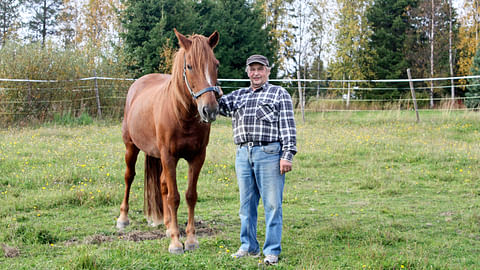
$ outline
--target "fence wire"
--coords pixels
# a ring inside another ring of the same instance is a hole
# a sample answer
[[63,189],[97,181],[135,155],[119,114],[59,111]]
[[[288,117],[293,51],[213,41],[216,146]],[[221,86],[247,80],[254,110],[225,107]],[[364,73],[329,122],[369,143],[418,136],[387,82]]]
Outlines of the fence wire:
[[[0,124],[5,125],[13,122],[33,120],[44,121],[51,119],[56,115],[66,115],[79,116],[84,113],[93,116],[97,116],[100,109],[103,117],[114,118],[121,118],[127,92],[134,79],[125,78],[90,77],[72,80],[38,80],[16,79],[0,79]],[[301,108],[299,93],[304,95],[305,111],[363,111],[386,110],[412,110],[413,102],[408,84],[409,80],[404,79],[394,80],[336,80],[288,79],[271,79],[269,82],[281,85],[290,92],[297,108]],[[443,110],[469,110],[464,106],[465,101],[471,99],[480,100],[479,96],[465,97],[465,90],[472,87],[480,87],[480,84],[470,83],[466,84],[468,80],[480,78],[480,76],[464,76],[466,77],[411,79],[415,86],[419,110],[431,110],[430,101],[434,102],[434,109]],[[227,93],[241,87],[246,87],[250,84],[248,79],[219,79],[222,89]],[[451,97],[452,80],[455,96]],[[436,83],[433,88],[429,85],[432,81]],[[97,91],[99,96],[97,101],[96,97]]]

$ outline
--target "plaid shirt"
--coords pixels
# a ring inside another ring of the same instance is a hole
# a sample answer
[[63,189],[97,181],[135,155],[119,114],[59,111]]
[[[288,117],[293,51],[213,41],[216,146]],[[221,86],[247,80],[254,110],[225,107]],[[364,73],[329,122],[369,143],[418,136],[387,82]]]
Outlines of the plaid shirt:
[[222,96],[219,100],[220,110],[220,114],[224,116],[231,116],[234,135],[234,142],[236,145],[248,142],[281,142],[283,153],[281,159],[292,161],[297,151],[296,144],[296,130],[291,96],[284,88],[267,83],[255,91],[251,88],[241,88],[227,95]]

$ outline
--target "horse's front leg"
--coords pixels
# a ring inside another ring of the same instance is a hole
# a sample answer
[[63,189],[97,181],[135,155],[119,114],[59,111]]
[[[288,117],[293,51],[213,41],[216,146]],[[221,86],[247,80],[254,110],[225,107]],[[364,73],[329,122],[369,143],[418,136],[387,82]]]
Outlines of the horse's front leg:
[[[163,170],[161,179],[162,189],[162,196],[167,207],[166,211],[164,211],[169,213],[165,216],[165,224],[167,228],[167,235],[170,235],[171,239],[171,242],[169,246],[169,252],[175,254],[179,254],[183,253],[183,246],[179,239],[180,237],[177,218],[177,213],[180,201],[180,197],[177,186],[176,179],[176,170],[177,160],[170,156],[162,156],[162,162]],[[165,194],[163,189],[166,185],[167,189],[166,200],[164,194]]]
[[117,221],[117,228],[122,229],[129,225],[128,213],[129,209],[129,202],[128,204],[129,199],[130,189],[134,179],[135,173],[135,166],[139,150],[132,142],[128,142],[130,143],[126,143],[126,147],[125,160],[126,164],[125,179],[125,188],[124,197],[120,209],[120,215]]
[[197,183],[199,174],[204,162],[205,158],[205,152],[190,161],[189,160],[188,183],[188,187],[185,195],[188,206],[188,221],[186,229],[187,237],[185,244],[185,250],[193,250],[199,248],[199,243],[196,236],[195,231],[195,226],[194,219],[195,213],[194,211],[198,196],[197,195]]

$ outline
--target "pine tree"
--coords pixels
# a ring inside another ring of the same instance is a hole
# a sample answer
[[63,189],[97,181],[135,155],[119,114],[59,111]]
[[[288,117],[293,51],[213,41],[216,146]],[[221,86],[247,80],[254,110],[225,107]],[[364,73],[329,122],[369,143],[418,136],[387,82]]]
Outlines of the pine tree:
[[0,0],[0,47],[2,47],[10,37],[14,31],[13,27],[17,21],[18,18],[20,2],[16,0]]
[[[393,79],[406,78],[406,71],[408,64],[405,54],[405,41],[407,37],[407,31],[410,27],[408,19],[407,11],[415,5],[416,0],[380,0],[375,2],[368,10],[367,17],[371,25],[373,33],[369,44],[370,48],[376,52],[373,58],[373,63],[372,67],[374,74],[373,79]],[[371,95],[387,97],[398,96],[399,92],[389,90],[387,91],[377,91]],[[388,87],[384,84],[377,84],[376,87]],[[400,84],[395,87],[409,87],[405,84],[401,85]]]
[[122,24],[126,32],[121,34],[125,45],[125,52],[130,63],[129,68],[138,76],[162,70],[161,66],[167,61],[163,59],[160,49],[166,46],[171,48],[177,46],[176,39],[173,30],[174,27],[181,32],[187,34],[192,33],[193,27],[192,21],[197,15],[193,10],[192,1],[172,0],[149,0],[145,1],[131,0],[125,2],[125,9],[122,14]]
[[[220,40],[215,50],[215,54],[220,63],[219,78],[240,78],[245,77],[245,60],[251,54],[263,54],[274,63],[276,59],[274,52],[274,44],[267,30],[264,26],[264,16],[262,16],[261,10],[249,1],[243,0],[206,0],[202,1],[170,0],[149,0],[145,1],[127,0],[125,10],[122,15],[122,24],[127,31],[120,36],[123,38],[125,51],[130,63],[129,68],[138,76],[154,72],[169,73],[172,51],[178,48],[178,41],[174,35],[173,28],[186,35],[195,34],[209,35],[216,30],[220,33]],[[272,70],[273,77],[276,70]],[[228,92],[228,88],[223,90]]]
[[[245,63],[249,55],[256,54],[260,54],[264,55],[269,59],[271,64],[275,64],[271,72],[271,78],[275,77],[278,64],[276,64],[277,56],[274,49],[276,44],[269,34],[268,27],[264,27],[265,18],[260,7],[250,4],[251,1],[239,0],[223,0],[219,1],[211,1],[211,5],[208,13],[203,10],[207,1],[204,1],[196,7],[202,19],[205,32],[209,34],[215,30],[219,31],[220,37],[219,45],[215,49],[215,54],[220,63],[219,78],[247,78],[245,71]],[[223,90],[228,92],[228,89]]]
[[42,45],[45,45],[47,35],[54,35],[57,31],[57,18],[60,12],[62,5],[62,0],[33,0],[28,2],[29,7],[32,11],[34,15],[28,22],[28,27],[33,33],[32,37],[35,39],[41,39]]

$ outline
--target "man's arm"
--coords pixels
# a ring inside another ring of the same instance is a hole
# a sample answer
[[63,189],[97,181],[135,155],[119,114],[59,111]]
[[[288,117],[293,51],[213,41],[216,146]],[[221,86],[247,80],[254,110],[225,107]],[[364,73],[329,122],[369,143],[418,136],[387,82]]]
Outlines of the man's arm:
[[[284,164],[285,169],[291,169],[291,164],[293,160],[293,156],[297,153],[296,142],[296,129],[294,116],[293,105],[291,97],[287,91],[282,88],[282,92],[279,98],[279,127],[280,139],[282,146],[283,153],[281,159],[290,162],[290,164]],[[281,163],[281,172],[282,170],[282,161]]]

